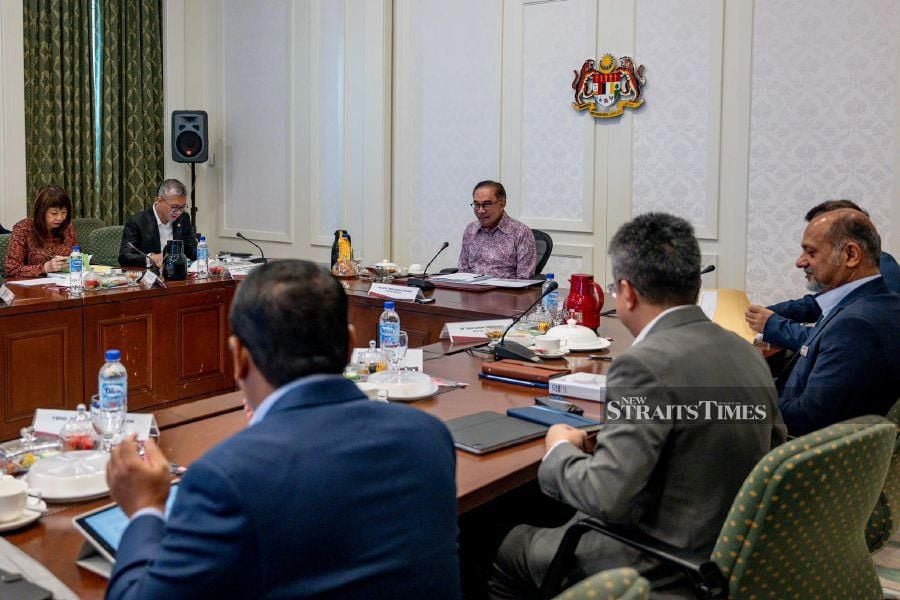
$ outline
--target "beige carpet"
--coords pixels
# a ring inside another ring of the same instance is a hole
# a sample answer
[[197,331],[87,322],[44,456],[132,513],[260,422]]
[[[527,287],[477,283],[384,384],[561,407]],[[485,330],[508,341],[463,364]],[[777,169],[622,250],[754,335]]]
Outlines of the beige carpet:
[[895,534],[887,545],[879,551],[873,557],[880,580],[885,594],[885,598],[896,599],[900,599],[900,534]]

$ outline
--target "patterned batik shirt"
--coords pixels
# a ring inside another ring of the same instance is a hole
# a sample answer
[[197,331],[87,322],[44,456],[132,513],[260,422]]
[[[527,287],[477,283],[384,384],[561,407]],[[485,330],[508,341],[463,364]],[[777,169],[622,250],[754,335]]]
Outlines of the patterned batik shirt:
[[481,274],[503,278],[528,278],[533,277],[537,261],[534,237],[529,227],[514,219],[504,212],[496,227],[489,229],[483,228],[477,221],[469,224],[464,231],[458,265],[460,271]]

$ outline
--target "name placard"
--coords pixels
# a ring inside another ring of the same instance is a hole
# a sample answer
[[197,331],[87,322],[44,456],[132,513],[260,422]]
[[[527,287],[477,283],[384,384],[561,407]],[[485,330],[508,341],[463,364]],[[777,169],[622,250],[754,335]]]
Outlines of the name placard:
[[421,288],[379,283],[373,283],[370,288],[368,293],[372,296],[405,301],[414,301],[418,298],[424,297]]
[[15,298],[15,294],[5,285],[0,285],[0,305],[11,306]]
[[[33,423],[34,431],[58,435],[66,421],[76,415],[76,411],[51,409],[36,409]],[[123,428],[124,434],[137,433],[138,440],[145,441],[151,436],[159,438],[159,431],[154,416],[150,413],[128,413]]]
[[441,340],[448,338],[453,342],[469,342],[490,339],[486,332],[489,330],[504,330],[512,323],[512,319],[500,319],[498,320],[492,320],[446,323],[444,326],[440,335]]
[[139,283],[143,288],[148,289],[152,288],[154,285],[158,285],[161,287],[165,287],[165,286],[161,279],[153,271],[147,270],[144,274],[139,281]]

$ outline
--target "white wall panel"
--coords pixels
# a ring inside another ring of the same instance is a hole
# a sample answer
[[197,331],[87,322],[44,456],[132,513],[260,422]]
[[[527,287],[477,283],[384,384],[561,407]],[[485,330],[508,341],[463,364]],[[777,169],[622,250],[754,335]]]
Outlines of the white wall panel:
[[648,101],[634,121],[634,155],[633,214],[655,211],[665,211],[682,217],[693,223],[699,237],[716,239],[717,223],[720,115],[721,111],[721,66],[723,47],[723,3],[719,0],[638,0],[637,5],[636,60],[646,65],[648,82],[644,90]]
[[462,0],[452,2],[412,0],[396,0],[394,7],[394,106],[392,258],[403,263],[427,261],[445,240],[452,244],[431,267],[456,266],[463,229],[475,218],[469,205],[474,184],[483,179],[498,179],[500,172],[501,73],[502,5],[498,1]]
[[805,293],[802,273],[794,267],[807,209],[822,201],[837,198],[851,198],[869,211],[884,240],[891,239],[899,216],[892,212],[897,185],[898,123],[900,56],[900,4],[894,0],[850,0],[829,4],[825,11],[820,4],[797,0],[756,0],[754,32],[747,267],[746,287],[755,301],[771,302]]
[[0,7],[0,222],[9,229],[26,215],[26,189],[23,57],[23,8],[21,2],[1,2]]
[[240,0],[224,0],[223,21],[223,137],[224,141],[223,174],[223,233],[227,235],[240,231],[248,236],[271,241],[291,241],[293,236],[290,168],[291,144],[291,78],[290,61],[292,22],[292,3],[288,0],[268,0],[262,3],[253,3]]

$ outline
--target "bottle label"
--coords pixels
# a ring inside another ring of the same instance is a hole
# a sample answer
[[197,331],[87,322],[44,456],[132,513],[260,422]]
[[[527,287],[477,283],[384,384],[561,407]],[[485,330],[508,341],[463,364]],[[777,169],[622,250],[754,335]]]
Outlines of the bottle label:
[[79,271],[83,270],[83,260],[80,258],[70,258],[70,271],[74,272],[75,271]]
[[399,342],[399,324],[395,323],[382,323],[380,326],[380,332],[381,344],[383,345],[387,343],[395,344]]
[[99,395],[104,408],[108,409],[122,405],[126,397],[127,391],[125,383],[120,381],[103,381],[100,385]]

